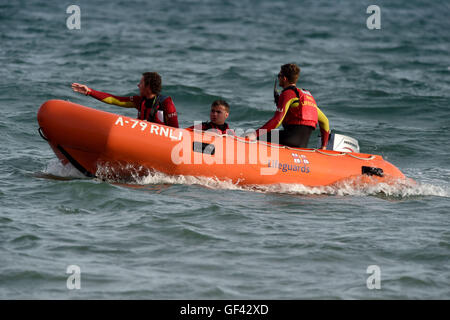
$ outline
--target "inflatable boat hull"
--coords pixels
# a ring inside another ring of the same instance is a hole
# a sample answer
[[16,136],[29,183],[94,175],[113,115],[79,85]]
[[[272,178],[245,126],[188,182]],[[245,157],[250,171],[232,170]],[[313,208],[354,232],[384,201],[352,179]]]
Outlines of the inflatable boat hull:
[[174,128],[94,109],[62,100],[51,100],[44,103],[38,111],[38,120],[41,134],[46,139],[57,156],[64,163],[71,163],[86,176],[125,179],[138,175],[144,175],[151,171],[157,171],[170,175],[180,175],[210,177],[246,185],[269,184],[302,184],[308,186],[324,186],[348,179],[358,178],[370,183],[376,183],[394,179],[406,178],[397,168],[378,155],[355,153],[348,153],[324,150],[291,148],[274,144],[252,141],[239,137]]

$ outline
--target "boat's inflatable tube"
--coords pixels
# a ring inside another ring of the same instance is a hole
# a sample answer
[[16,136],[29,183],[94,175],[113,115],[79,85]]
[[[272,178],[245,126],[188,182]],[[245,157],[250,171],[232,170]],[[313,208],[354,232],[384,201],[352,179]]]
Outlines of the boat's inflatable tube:
[[394,166],[378,155],[339,152],[313,149],[298,149],[262,142],[252,141],[239,137],[174,128],[115,114],[97,110],[73,103],[59,100],[51,100],[44,103],[38,111],[38,120],[41,134],[45,137],[56,155],[65,163],[69,162],[87,176],[103,176],[107,172],[119,178],[125,178],[138,174],[148,174],[148,170],[161,172],[170,175],[181,175],[211,177],[240,184],[276,184],[280,183],[301,184],[308,186],[325,186],[347,179],[364,177],[366,181],[378,182],[394,178],[405,179],[404,175]]

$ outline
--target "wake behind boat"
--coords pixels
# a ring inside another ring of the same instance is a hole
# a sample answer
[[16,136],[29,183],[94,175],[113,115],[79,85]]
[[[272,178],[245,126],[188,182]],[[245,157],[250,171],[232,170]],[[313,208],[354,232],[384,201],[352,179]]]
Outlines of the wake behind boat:
[[37,117],[41,134],[47,141],[59,159],[65,164],[69,162],[82,173],[89,177],[94,177],[107,168],[114,178],[125,179],[146,174],[150,171],[158,171],[165,174],[215,178],[241,185],[300,184],[307,186],[326,186],[350,179],[356,179],[365,183],[379,183],[405,178],[401,171],[378,155],[315,149],[294,148],[258,141],[250,141],[241,137],[170,127],[98,110],[62,100],[49,100],[40,107]]

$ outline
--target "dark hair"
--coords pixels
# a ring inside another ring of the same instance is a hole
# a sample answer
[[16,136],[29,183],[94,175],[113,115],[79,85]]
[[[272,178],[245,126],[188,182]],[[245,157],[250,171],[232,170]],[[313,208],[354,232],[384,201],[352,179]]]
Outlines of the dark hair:
[[287,78],[290,83],[296,83],[299,77],[300,73],[300,68],[294,63],[288,63],[290,64],[285,64],[281,66],[281,70],[280,73]]
[[162,85],[161,76],[156,72],[146,72],[142,74],[144,78],[144,84],[146,87],[150,87],[151,90],[154,94],[159,95],[161,91]]
[[228,104],[225,100],[216,100],[212,103],[211,108],[213,107],[220,106],[220,105],[224,106],[227,112],[229,112],[230,108]]

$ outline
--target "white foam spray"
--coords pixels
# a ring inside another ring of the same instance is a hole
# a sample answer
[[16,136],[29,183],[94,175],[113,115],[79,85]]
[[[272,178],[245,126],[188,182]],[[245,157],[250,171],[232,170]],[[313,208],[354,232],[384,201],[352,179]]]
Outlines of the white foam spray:
[[[339,182],[333,185],[317,187],[310,187],[299,184],[254,185],[240,185],[229,180],[224,181],[216,178],[187,176],[182,175],[172,176],[138,167],[125,166],[119,170],[126,171],[132,176],[125,181],[119,178],[120,172],[114,170],[107,166],[102,166],[97,170],[96,175],[99,179],[113,183],[124,183],[134,185],[156,185],[163,184],[186,185],[198,185],[213,189],[234,190],[251,191],[265,193],[276,193],[300,195],[325,195],[348,196],[368,196],[372,195],[399,199],[420,196],[437,196],[450,198],[450,189],[448,184],[438,182],[429,178],[422,182],[418,181],[416,182],[401,180],[373,184],[356,178]],[[59,160],[55,159],[50,161],[43,173],[50,176],[65,178],[84,178],[86,177],[70,164],[63,165]],[[411,176],[421,176],[418,172],[414,172]]]
[[[330,186],[310,187],[300,184],[253,185],[240,185],[229,180],[220,180],[216,178],[187,176],[182,175],[172,176],[164,174],[159,172],[147,170],[145,175],[135,173],[139,170],[142,174],[142,167],[134,171],[132,180],[126,182],[131,184],[142,185],[173,184],[190,185],[199,185],[213,189],[237,190],[267,193],[298,194],[299,195],[326,195],[349,196],[365,196],[372,195],[399,199],[418,196],[431,196],[450,197],[450,191],[448,187],[437,186],[430,183],[424,183],[407,180],[394,180],[384,183],[368,183],[367,178],[363,179],[359,177],[339,182]],[[103,168],[97,172],[108,172],[107,176],[111,176],[111,170]]]
[[68,163],[65,165],[58,159],[52,159],[47,165],[47,166],[43,171],[42,173],[51,177],[68,178],[86,178],[80,171],[75,168],[72,164]]

